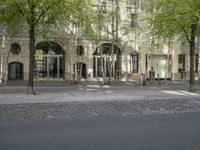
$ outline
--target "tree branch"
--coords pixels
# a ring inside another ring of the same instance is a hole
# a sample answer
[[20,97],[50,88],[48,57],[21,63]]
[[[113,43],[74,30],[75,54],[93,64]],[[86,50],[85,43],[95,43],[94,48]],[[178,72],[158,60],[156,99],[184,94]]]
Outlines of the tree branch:
[[179,25],[183,32],[183,36],[184,34],[185,36],[189,43],[190,41],[190,39],[186,29],[185,28],[179,21],[176,21]]
[[197,27],[197,25],[199,21],[199,17],[198,17],[196,18],[195,18],[193,23],[191,27],[192,31],[191,32],[191,38],[195,38],[196,34],[197,29],[196,31]]
[[[29,25],[30,23],[30,18],[28,17],[26,12],[24,12],[26,11],[22,9],[22,6],[21,8],[15,0],[13,5],[15,5],[24,18],[27,22]],[[11,5],[12,5],[12,4],[11,3]]]
[[[48,12],[46,11],[48,11],[52,8],[51,7],[61,2],[61,0],[57,0],[59,1],[55,1],[54,3],[50,3],[49,6],[46,7],[47,8],[43,10],[38,16],[35,22],[36,25],[43,16],[44,15]],[[46,3],[45,3],[40,7],[41,10],[44,6],[45,7]]]

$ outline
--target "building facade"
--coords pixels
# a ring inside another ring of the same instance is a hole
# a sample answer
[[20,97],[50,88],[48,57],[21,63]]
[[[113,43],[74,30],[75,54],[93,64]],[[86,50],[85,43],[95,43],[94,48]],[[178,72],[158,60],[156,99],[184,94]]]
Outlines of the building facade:
[[[96,30],[96,32],[101,32],[101,38],[100,40],[80,38],[77,35],[81,33],[74,32],[74,37],[68,36],[68,30],[63,36],[54,36],[47,39],[41,38],[39,35],[36,39],[35,65],[34,72],[34,78],[36,81],[45,80],[58,80],[69,81],[76,80],[99,81],[111,79],[118,81],[139,81],[144,74],[147,79],[163,79],[176,80],[189,79],[189,48],[187,44],[183,44],[173,39],[163,41],[152,36],[147,22],[141,18],[146,14],[150,14],[151,12],[148,1],[142,0],[118,0],[114,1],[110,0],[101,0],[94,2],[93,9],[102,16],[109,14],[109,12],[114,12],[115,16],[111,16],[111,19],[108,19],[101,28]],[[29,66],[29,38],[25,36],[20,36],[14,37],[6,36],[4,39],[2,35],[0,39],[1,53],[1,63],[2,77],[6,78],[6,80],[28,80]],[[198,79],[199,65],[199,45],[196,46],[195,63],[195,67],[196,79]]]

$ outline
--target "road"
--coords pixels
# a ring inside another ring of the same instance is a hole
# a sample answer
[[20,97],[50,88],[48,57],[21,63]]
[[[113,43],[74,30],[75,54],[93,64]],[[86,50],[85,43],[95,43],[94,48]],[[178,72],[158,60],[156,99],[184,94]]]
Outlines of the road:
[[147,115],[137,114],[130,116],[114,116],[106,117],[108,116],[85,118],[72,118],[35,120],[29,119],[21,121],[19,120],[9,120],[1,121],[0,126],[0,149],[3,150],[199,150],[200,148],[200,112],[194,112],[192,113]]
[[147,86],[125,85],[101,85],[87,83],[78,85],[42,85],[36,87],[37,95],[26,95],[26,86],[16,84],[5,87],[0,87],[0,150],[93,150],[200,150],[200,145],[199,141],[200,137],[200,92],[192,93],[187,91],[187,85],[183,84],[170,83],[163,85],[151,85]]

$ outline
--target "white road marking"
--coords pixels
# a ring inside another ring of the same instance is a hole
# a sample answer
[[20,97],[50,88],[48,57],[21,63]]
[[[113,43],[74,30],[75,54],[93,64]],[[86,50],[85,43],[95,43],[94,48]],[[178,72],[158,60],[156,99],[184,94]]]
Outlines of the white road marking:
[[183,96],[187,95],[194,96],[199,96],[199,94],[194,93],[186,91],[160,91],[167,94],[179,95],[183,95]]
[[185,91],[180,91],[180,92],[185,94],[194,96],[198,96],[199,94],[194,93]]
[[169,94],[178,95],[186,95],[186,94],[175,91],[161,91],[161,92]]

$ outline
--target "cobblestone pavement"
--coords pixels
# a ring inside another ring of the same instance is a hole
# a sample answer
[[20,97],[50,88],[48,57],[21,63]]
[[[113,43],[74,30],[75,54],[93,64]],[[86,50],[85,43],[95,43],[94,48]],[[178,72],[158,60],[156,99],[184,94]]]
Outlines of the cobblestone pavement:
[[121,101],[112,101],[82,102],[69,102],[47,103],[21,104],[4,104],[0,105],[0,121],[17,120],[29,120],[27,119],[35,120],[47,119],[70,118],[88,118],[92,117],[111,116],[122,116],[139,115],[143,115],[160,114],[158,115],[166,114],[194,112],[200,112],[200,98],[192,98],[188,99],[184,99],[164,99],[166,100],[159,99],[149,100]]

